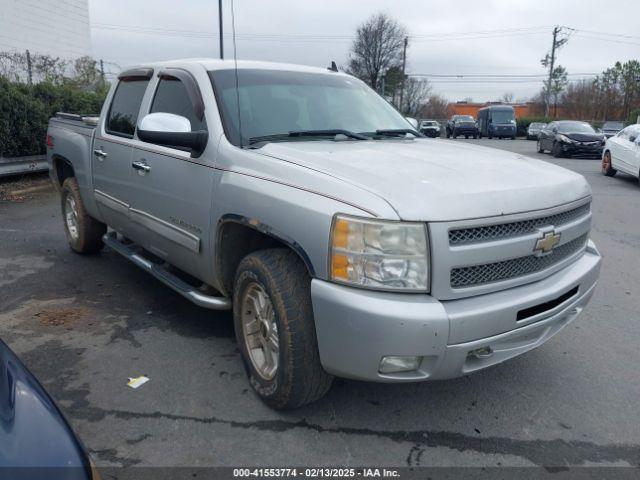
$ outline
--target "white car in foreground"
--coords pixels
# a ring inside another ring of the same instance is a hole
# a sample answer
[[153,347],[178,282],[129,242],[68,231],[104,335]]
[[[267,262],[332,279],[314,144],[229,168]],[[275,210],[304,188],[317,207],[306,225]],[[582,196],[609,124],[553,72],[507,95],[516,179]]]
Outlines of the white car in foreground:
[[627,127],[614,136],[607,140],[604,150],[602,162],[602,173],[608,176],[612,176],[616,174],[618,170],[640,178],[640,124],[636,124]]

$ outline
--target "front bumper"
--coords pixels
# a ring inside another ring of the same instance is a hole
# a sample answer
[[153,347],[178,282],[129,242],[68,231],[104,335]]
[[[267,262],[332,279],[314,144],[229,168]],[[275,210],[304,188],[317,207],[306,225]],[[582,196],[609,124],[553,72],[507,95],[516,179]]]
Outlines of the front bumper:
[[598,144],[600,145],[587,146],[574,143],[569,144],[567,143],[561,143],[563,153],[570,155],[581,155],[593,157],[601,157],[605,145]]
[[[497,364],[540,346],[576,318],[585,307],[594,291],[600,268],[601,258],[594,244],[590,241],[585,253],[568,267],[540,281],[502,291],[456,300],[441,302],[428,295],[379,292],[342,286],[316,279],[312,280],[312,296],[317,336],[321,362],[326,371],[337,376],[371,381],[400,382],[453,378]],[[417,371],[393,374],[380,374],[378,368],[382,357],[392,355],[423,356],[420,367]],[[552,301],[575,287],[579,289],[575,295],[555,307],[521,321],[515,320],[519,311]],[[493,354],[480,358],[469,356],[469,352],[489,346]],[[467,340],[461,342],[450,339],[462,336]],[[505,319],[509,320],[510,328],[505,331]]]

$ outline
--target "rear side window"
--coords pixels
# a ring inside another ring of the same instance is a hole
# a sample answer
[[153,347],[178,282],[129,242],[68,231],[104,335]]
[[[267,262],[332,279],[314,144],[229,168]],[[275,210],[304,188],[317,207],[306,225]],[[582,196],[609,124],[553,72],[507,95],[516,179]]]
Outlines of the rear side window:
[[138,115],[144,94],[149,82],[147,78],[141,78],[137,79],[126,79],[120,81],[117,88],[112,101],[107,120],[106,132],[116,135],[132,138],[135,132]]
[[191,122],[191,131],[206,130],[205,121],[197,118],[195,111],[184,85],[180,80],[172,77],[163,77],[159,82],[154,99],[152,104],[150,113],[155,113],[159,112],[175,114],[186,118]]

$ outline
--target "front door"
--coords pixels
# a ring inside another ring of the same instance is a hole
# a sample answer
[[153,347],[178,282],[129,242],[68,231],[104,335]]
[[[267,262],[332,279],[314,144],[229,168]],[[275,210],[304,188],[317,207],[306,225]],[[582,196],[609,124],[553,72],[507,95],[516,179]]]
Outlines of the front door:
[[[131,220],[137,230],[138,241],[148,250],[194,276],[204,279],[212,267],[204,259],[209,250],[210,214],[214,177],[214,171],[209,157],[192,158],[189,151],[149,144],[137,139],[130,164],[135,184],[135,192],[130,211]],[[179,79],[164,75],[158,80],[149,113],[164,112],[182,116],[190,121],[192,130],[207,130],[204,117],[197,117],[184,84]]]

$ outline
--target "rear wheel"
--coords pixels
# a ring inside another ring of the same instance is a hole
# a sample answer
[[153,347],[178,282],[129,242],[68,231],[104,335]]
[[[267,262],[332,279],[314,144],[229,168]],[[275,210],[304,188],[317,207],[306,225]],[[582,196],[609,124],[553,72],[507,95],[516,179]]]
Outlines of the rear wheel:
[[602,173],[606,176],[614,176],[617,172],[617,170],[612,167],[611,155],[609,151],[606,151],[603,156],[602,163]]
[[320,361],[311,301],[310,280],[304,265],[294,253],[285,249],[269,249],[250,254],[242,260],[236,273],[234,288],[234,322],[237,341],[251,386],[261,399],[272,408],[283,410],[296,408],[317,400],[326,394],[332,383],[332,377],[323,370]]
[[89,216],[86,210],[81,198],[77,181],[75,177],[69,177],[63,183],[61,191],[61,203],[65,232],[71,249],[78,253],[85,254],[90,254],[99,252],[103,248],[102,236],[107,232],[107,226],[103,223]]

